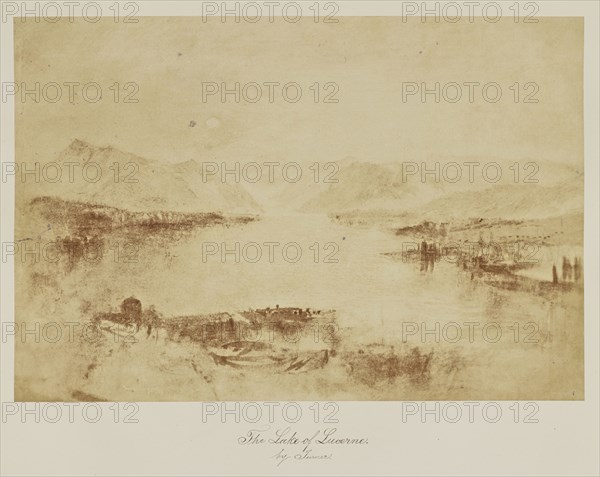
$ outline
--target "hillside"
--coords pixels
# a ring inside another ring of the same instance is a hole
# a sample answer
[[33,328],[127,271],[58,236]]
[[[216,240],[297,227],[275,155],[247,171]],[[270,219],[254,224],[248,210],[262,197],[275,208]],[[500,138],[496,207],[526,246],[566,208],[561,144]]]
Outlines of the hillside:
[[303,212],[331,212],[361,209],[405,209],[414,207],[423,202],[425,197],[429,199],[441,196],[445,187],[441,184],[423,184],[417,180],[403,180],[401,166],[396,164],[376,164],[361,162],[353,162],[341,167],[336,176],[339,182],[329,185],[304,202],[300,208]]
[[434,200],[410,212],[411,215],[425,219],[442,221],[452,219],[461,219],[470,217],[516,219],[539,219],[583,212],[583,188],[576,183],[571,182],[547,187],[535,184],[504,185],[494,186],[478,191],[468,191],[452,193],[445,197]]
[[308,198],[299,209],[303,211],[332,213],[354,211],[388,211],[395,214],[399,213],[415,217],[419,223],[421,219],[441,220],[453,218],[486,217],[519,218],[526,219],[551,217],[583,210],[583,181],[580,172],[555,164],[546,164],[538,184],[515,183],[508,166],[503,168],[504,174],[501,180],[494,185],[480,179],[471,183],[466,179],[456,183],[427,181],[423,183],[418,175],[403,177],[401,164],[377,164],[353,162],[342,167],[337,175],[339,182],[331,185]]
[[[111,146],[101,147],[76,139],[53,160],[61,166],[62,177],[60,182],[53,183],[43,180],[38,184],[19,184],[20,192],[31,198],[45,196],[56,197],[61,199],[105,205],[138,212],[165,210],[186,212],[256,213],[261,209],[247,191],[239,184],[224,184],[217,180],[209,180],[205,183],[202,179],[201,166],[193,160],[175,164],[154,161],[129,153],[121,151]],[[69,170],[73,170],[73,182],[69,177]]]

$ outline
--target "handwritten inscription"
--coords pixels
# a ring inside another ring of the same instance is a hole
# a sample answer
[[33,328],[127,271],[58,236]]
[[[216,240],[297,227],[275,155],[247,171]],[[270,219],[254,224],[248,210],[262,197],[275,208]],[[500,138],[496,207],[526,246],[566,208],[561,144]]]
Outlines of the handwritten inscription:
[[364,437],[345,436],[336,428],[328,428],[314,431],[308,434],[301,433],[289,427],[272,430],[268,426],[264,428],[252,429],[238,439],[238,444],[246,446],[260,445],[277,446],[280,450],[270,457],[275,460],[277,467],[287,461],[301,461],[332,460],[331,446],[357,446],[368,445],[368,438]]

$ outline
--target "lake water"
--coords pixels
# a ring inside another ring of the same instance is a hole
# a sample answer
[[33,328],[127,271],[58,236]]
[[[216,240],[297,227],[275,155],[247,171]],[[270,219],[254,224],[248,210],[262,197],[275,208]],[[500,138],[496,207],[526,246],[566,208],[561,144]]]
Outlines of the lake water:
[[[99,263],[80,262],[71,272],[63,275],[52,300],[42,296],[31,300],[31,307],[50,320],[58,315],[78,322],[94,311],[116,309],[125,297],[134,296],[141,300],[145,309],[152,304],[164,318],[214,312],[235,312],[253,308],[296,307],[336,311],[341,350],[356,351],[372,343],[405,351],[414,345],[425,352],[435,351],[445,375],[434,375],[429,388],[389,385],[374,389],[361,388],[341,377],[342,362],[329,366],[339,371],[329,376],[324,371],[284,378],[285,386],[267,396],[291,399],[325,396],[344,399],[453,398],[486,399],[517,398],[537,380],[527,398],[564,398],[571,387],[579,393],[581,374],[582,317],[577,311],[579,296],[557,303],[537,295],[494,288],[472,278],[452,263],[438,262],[433,272],[419,272],[419,265],[393,259],[383,253],[401,252],[404,239],[384,230],[338,225],[323,215],[268,215],[242,226],[216,226],[197,230],[174,241],[152,240],[141,243],[131,263],[108,252]],[[189,360],[203,360],[196,348],[165,345],[161,357],[146,343],[113,353],[101,348],[99,357],[92,355],[99,350],[62,350],[94,362],[94,372],[82,381],[53,348],[45,350],[46,362],[62,360],[63,380],[94,394],[115,399],[169,400],[215,398],[240,398],[228,382],[248,398],[261,398],[252,385],[260,376],[248,380],[228,370],[213,371],[210,392],[198,390],[197,378],[189,369]],[[105,239],[114,249],[122,250],[127,238],[115,236]],[[575,369],[564,386],[555,386],[557,376],[564,377],[564,367]],[[135,385],[142,374],[151,384]],[[126,391],[116,384],[127,377]],[[179,391],[171,391],[167,383],[175,384]],[[457,356],[461,366],[452,364]]]

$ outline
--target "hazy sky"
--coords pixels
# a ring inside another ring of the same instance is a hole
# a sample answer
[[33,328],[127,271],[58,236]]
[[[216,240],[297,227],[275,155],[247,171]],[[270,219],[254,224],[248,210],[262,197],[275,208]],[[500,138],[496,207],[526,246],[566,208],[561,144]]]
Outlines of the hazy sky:
[[[204,24],[200,18],[141,18],[139,24],[68,22],[15,22],[16,83],[25,82],[31,90],[33,83],[96,82],[103,88],[104,98],[94,105],[78,99],[75,105],[69,103],[67,86],[62,86],[63,98],[56,103],[17,102],[17,160],[49,160],[76,138],[133,152],[145,157],[176,162],[194,158],[201,161],[333,161],[350,156],[360,160],[384,162],[467,156],[501,160],[546,159],[579,164],[583,161],[582,90],[583,60],[583,20],[572,18],[546,18],[535,24],[514,23],[508,20],[495,23],[422,23],[417,20],[406,23],[395,17],[340,18],[339,24],[267,22],[253,24],[213,21]],[[268,103],[266,85],[261,102],[234,102],[231,95],[224,104],[216,94],[203,103],[202,82],[233,83],[296,82],[302,87],[302,99],[294,104],[282,100],[281,87],[275,89],[275,103]],[[467,102],[468,87],[462,86],[463,99],[456,104],[434,102],[433,94],[424,105],[417,94],[403,103],[402,86],[406,82],[428,83],[496,82],[502,87],[502,98],[495,104],[484,101],[480,86],[475,88],[475,102]],[[316,82],[339,84],[338,104],[315,104],[310,86]],[[138,83],[137,104],[113,103],[112,83]],[[538,83],[537,104],[523,104],[526,82]],[[515,104],[510,86],[521,83],[520,102]]]

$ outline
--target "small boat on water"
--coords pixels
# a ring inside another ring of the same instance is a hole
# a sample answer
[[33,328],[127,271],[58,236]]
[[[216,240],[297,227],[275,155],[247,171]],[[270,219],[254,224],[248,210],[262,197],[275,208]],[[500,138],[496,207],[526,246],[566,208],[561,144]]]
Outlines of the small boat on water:
[[107,319],[101,319],[96,322],[98,329],[105,332],[111,333],[118,338],[125,340],[128,338],[135,340],[135,335],[140,331],[139,327],[132,323],[120,323]]
[[216,365],[227,366],[237,369],[268,369],[281,372],[304,372],[322,368],[329,360],[330,350],[326,349],[314,351],[294,352],[284,348],[279,348],[271,344],[252,342],[232,342],[210,350],[209,354]]

